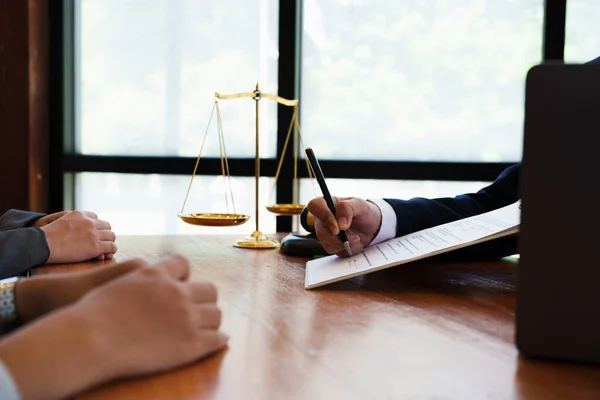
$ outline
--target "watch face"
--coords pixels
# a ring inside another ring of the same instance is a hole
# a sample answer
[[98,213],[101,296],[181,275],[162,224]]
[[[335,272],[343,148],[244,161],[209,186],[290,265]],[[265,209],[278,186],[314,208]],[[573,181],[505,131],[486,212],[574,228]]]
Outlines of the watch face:
[[14,297],[14,288],[17,281],[21,279],[20,277],[13,277],[1,280],[0,281],[0,330],[5,331],[12,328],[17,319]]

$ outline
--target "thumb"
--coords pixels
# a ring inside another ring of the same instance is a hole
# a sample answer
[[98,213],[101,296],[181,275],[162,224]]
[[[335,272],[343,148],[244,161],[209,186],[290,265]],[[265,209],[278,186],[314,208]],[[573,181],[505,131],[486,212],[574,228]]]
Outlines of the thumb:
[[227,344],[230,336],[222,332],[219,332],[218,335],[218,340],[217,349],[219,349],[225,347]]
[[45,222],[47,223],[51,223],[63,217],[68,214],[68,211],[63,211],[55,213],[49,215],[45,217]]
[[202,356],[205,356],[224,348],[227,344],[230,336],[220,331],[216,332],[212,331],[206,333],[206,335],[201,335],[199,338],[201,345],[196,347],[203,353]]

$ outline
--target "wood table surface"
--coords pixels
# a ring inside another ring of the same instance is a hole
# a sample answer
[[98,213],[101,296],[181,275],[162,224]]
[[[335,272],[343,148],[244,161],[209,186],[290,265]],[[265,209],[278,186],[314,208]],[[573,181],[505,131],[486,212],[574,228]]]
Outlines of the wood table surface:
[[[277,250],[252,250],[233,248],[236,237],[227,235],[191,236],[120,236],[117,261],[137,257],[153,260],[174,251],[187,256],[193,265],[192,279],[213,281],[219,289],[219,305],[223,312],[223,330],[231,336],[228,348],[194,364],[160,375],[110,383],[82,394],[77,398],[86,399],[600,399],[600,367],[521,358],[514,344],[515,291],[517,259],[475,263],[423,263],[406,265],[308,291],[304,289],[305,258],[285,256]],[[65,272],[103,266],[103,262],[38,267],[35,274]]]

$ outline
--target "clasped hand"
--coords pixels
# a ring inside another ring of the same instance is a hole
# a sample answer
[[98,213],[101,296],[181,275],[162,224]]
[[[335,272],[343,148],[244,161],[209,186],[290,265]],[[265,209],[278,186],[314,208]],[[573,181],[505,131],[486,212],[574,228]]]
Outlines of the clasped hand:
[[115,242],[116,237],[108,222],[100,219],[94,212],[64,211],[43,217],[36,221],[34,225],[44,231],[50,252],[48,263],[67,263],[84,261],[96,258],[101,260],[112,259],[117,249]]
[[140,260],[133,260],[80,272],[37,276],[19,281],[15,290],[18,320],[24,325],[0,341],[0,358],[8,369],[18,387],[23,399],[42,399],[65,398],[110,380],[159,372],[187,364],[225,347],[229,337],[220,331],[221,312],[216,303],[218,290],[210,283],[190,280],[190,263],[182,256],[172,256],[153,264]]

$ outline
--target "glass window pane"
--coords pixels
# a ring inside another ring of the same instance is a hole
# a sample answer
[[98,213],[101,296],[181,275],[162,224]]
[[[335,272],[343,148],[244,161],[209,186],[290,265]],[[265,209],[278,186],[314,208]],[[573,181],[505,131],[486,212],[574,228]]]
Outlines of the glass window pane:
[[[259,81],[261,90],[271,93],[277,92],[278,26],[278,0],[225,0],[213,1],[179,0],[76,0],[78,42],[76,82],[77,92],[77,150],[85,154],[164,155],[197,156],[207,126],[215,92],[224,93],[251,92]],[[254,100],[246,98],[220,102],[228,157],[254,157]],[[276,103],[264,99],[261,103],[261,156],[274,157],[276,153]],[[212,133],[203,152],[203,156],[219,156],[215,119]]]
[[302,57],[302,131],[307,143],[316,149],[321,158],[459,161],[520,161],[524,111],[524,79],[529,68],[541,61],[544,0],[438,0],[424,1],[402,0],[305,0],[303,14]]
[[[249,215],[251,219],[244,224],[234,227],[205,227],[186,224],[178,218],[190,180],[189,176],[175,175],[99,173],[86,172],[76,174],[76,209],[94,211],[102,218],[110,222],[116,234],[133,234],[138,235],[159,234],[237,234],[244,236],[251,234],[255,229],[254,177],[232,177],[231,180],[236,212]],[[225,183],[222,176],[195,176],[184,212],[228,212],[225,196]],[[262,177],[259,182],[260,186],[259,229],[266,234],[276,231],[276,217],[264,208],[271,199],[274,204],[273,179]],[[229,212],[233,212],[233,206],[229,201]]]
[[565,39],[565,60],[569,62],[587,62],[600,56],[600,37],[597,26],[600,19],[600,3],[596,0],[568,0],[567,5],[566,36]]

